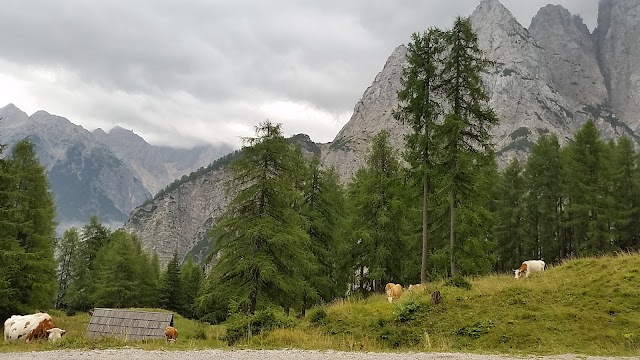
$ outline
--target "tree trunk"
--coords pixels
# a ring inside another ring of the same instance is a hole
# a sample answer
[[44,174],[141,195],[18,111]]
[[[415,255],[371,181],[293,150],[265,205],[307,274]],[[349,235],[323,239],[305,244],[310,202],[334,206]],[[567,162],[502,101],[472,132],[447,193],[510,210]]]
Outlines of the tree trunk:
[[453,191],[450,194],[450,259],[451,275],[452,277],[456,275],[458,271],[456,266],[454,254],[455,242],[455,197]]
[[424,176],[423,183],[423,216],[422,251],[421,274],[421,283],[426,283],[428,274],[427,271],[428,249],[428,245],[429,235],[428,231],[429,219],[429,208],[428,210],[429,203],[429,180],[427,176]]

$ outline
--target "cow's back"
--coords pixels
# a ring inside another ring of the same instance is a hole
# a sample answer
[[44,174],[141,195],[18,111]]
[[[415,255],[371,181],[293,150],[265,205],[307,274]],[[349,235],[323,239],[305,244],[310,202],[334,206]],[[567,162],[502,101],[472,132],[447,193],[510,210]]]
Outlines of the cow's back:
[[5,321],[5,330],[4,337],[5,341],[10,340],[8,341],[24,340],[28,341],[37,338],[47,338],[47,332],[45,331],[54,327],[51,317],[45,313],[35,313],[37,314],[23,315],[15,315]]
[[530,273],[540,272],[544,271],[546,265],[544,261],[540,260],[529,260],[524,262],[527,264],[527,272]]

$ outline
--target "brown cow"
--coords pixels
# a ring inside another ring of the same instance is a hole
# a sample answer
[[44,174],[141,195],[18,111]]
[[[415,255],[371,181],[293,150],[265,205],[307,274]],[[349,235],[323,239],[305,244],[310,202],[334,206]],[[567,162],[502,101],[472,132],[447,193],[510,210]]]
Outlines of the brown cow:
[[176,340],[178,336],[178,330],[174,327],[170,326],[167,326],[164,331],[167,343],[174,343]]
[[393,284],[395,285],[391,286],[387,292],[389,302],[393,302],[394,300],[398,300],[403,294],[404,291],[402,285],[398,284]]

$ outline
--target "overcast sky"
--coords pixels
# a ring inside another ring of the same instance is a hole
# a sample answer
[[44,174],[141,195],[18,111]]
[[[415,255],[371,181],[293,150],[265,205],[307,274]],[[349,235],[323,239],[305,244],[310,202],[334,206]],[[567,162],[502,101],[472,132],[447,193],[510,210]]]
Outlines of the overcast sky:
[[[116,125],[131,129],[151,143],[186,147],[207,142],[226,142],[239,146],[239,137],[252,135],[254,126],[266,119],[282,123],[285,134],[306,133],[316,142],[329,142],[349,119],[355,105],[396,46],[409,41],[411,33],[433,26],[448,28],[457,15],[469,16],[480,0],[252,0],[217,1],[213,0],[116,0],[102,1],[80,0],[3,0],[0,10],[0,107],[11,102],[29,114],[41,109],[62,116],[90,130],[100,127],[107,131]],[[522,25],[528,27],[532,17],[550,0],[501,0]],[[595,27],[598,0],[554,0],[576,14],[581,14],[590,30]]]

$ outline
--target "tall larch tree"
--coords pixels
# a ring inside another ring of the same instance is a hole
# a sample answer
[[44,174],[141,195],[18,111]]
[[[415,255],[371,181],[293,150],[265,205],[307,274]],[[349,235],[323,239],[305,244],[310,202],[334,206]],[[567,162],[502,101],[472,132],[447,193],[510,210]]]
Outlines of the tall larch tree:
[[211,233],[218,240],[213,256],[218,256],[209,278],[235,295],[239,302],[246,302],[248,312],[254,314],[259,305],[275,304],[286,308],[301,303],[304,292],[311,293],[313,289],[303,275],[311,271],[316,262],[310,250],[310,240],[306,230],[306,221],[299,211],[302,204],[302,192],[299,187],[299,172],[303,165],[298,154],[283,136],[280,125],[267,121],[256,127],[256,137],[247,139],[241,156],[230,167],[230,179],[226,186],[232,199],[229,205]]
[[204,278],[204,273],[202,267],[193,261],[192,257],[190,256],[182,263],[180,270],[180,279],[183,291],[183,309],[181,313],[188,318],[196,318],[196,299],[201,285]]
[[391,281],[399,283],[403,281],[403,260],[405,252],[405,244],[403,240],[404,219],[404,209],[401,199],[401,176],[399,160],[389,142],[389,131],[383,130],[376,135],[373,140],[370,153],[367,158],[365,167],[358,170],[349,190],[349,202],[352,209],[351,234],[351,253],[354,260],[352,270],[357,271],[368,270],[368,275],[363,274],[370,282],[364,285],[375,291],[380,290],[387,283]]
[[64,232],[61,238],[59,238],[56,244],[56,249],[58,269],[57,271],[58,285],[58,290],[55,304],[56,308],[61,308],[66,307],[66,296],[67,290],[73,278],[73,274],[78,271],[72,267],[78,265],[78,257],[80,254],[80,231],[75,227],[71,227]]
[[525,207],[524,203],[525,189],[523,172],[524,170],[518,159],[513,159],[502,173],[500,184],[499,207],[498,216],[500,220],[497,228],[498,256],[498,260],[497,265],[499,270],[508,270],[523,259],[523,239],[525,235]]
[[[45,171],[37,159],[34,145],[28,140],[22,140],[13,147],[11,157],[9,161],[9,170],[13,175],[10,190],[12,206],[4,220],[12,223],[8,236],[17,240],[18,245],[25,255],[15,259],[18,273],[12,273],[11,286],[14,291],[14,297],[29,310],[50,308],[54,302],[56,286],[56,265],[54,257],[55,231],[55,208],[53,198],[50,192]],[[15,245],[15,241],[11,240],[10,244]]]
[[[306,219],[307,229],[311,244],[311,250],[317,262],[317,266],[312,273],[308,273],[307,279],[318,295],[317,300],[328,302],[337,296],[343,285],[336,282],[338,256],[340,252],[337,237],[339,229],[340,219],[344,212],[344,200],[338,177],[334,169],[326,169],[322,168],[319,157],[314,156],[308,164],[303,189],[303,214]],[[302,311],[314,304],[314,300],[305,294],[303,298]]]
[[526,164],[525,177],[527,192],[525,199],[527,211],[527,230],[525,246],[521,257],[515,264],[528,258],[543,259],[549,263],[559,260],[563,255],[566,247],[564,238],[562,234],[562,214],[564,203],[564,198],[562,192],[562,166],[560,154],[560,146],[556,135],[542,135],[532,149]]
[[499,122],[493,110],[487,105],[488,99],[481,77],[482,72],[494,64],[485,58],[478,45],[477,35],[473,32],[470,19],[459,17],[455,20],[452,30],[446,31],[444,37],[447,48],[447,56],[444,61],[441,76],[443,97],[447,104],[443,124],[437,129],[439,138],[443,145],[443,156],[440,164],[445,178],[446,191],[449,195],[450,259],[451,276],[456,275],[458,271],[456,261],[456,211],[461,201],[473,191],[474,172],[486,165],[488,160],[493,154],[490,131],[491,127]]
[[412,131],[405,138],[406,144],[405,159],[410,165],[411,176],[422,186],[422,244],[420,278],[422,284],[428,280],[429,230],[430,226],[429,209],[430,205],[429,200],[431,189],[431,175],[434,165],[434,153],[436,149],[433,137],[437,119],[443,113],[439,101],[440,79],[438,75],[442,63],[444,50],[443,34],[439,29],[431,28],[422,34],[414,33],[408,46],[407,65],[403,71],[402,88],[398,93],[399,106],[394,112],[395,119],[410,126]]

